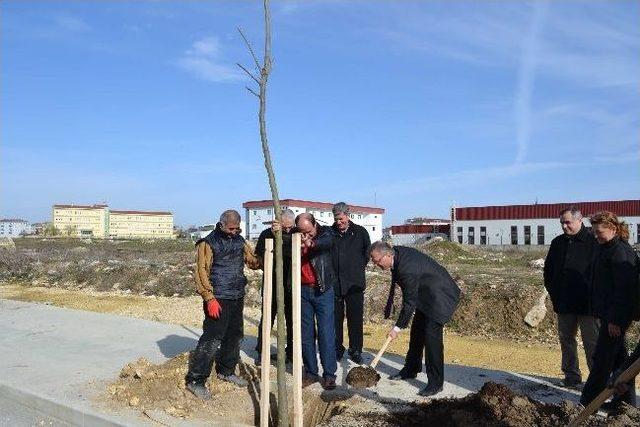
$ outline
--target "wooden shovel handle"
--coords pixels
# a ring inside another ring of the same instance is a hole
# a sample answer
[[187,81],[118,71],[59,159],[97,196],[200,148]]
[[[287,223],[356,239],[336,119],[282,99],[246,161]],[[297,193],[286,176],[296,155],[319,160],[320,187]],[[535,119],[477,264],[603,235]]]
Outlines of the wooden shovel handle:
[[392,338],[388,337],[382,347],[373,360],[370,366],[373,368],[375,368],[379,361],[381,357],[392,340]]
[[[575,427],[579,426],[588,419],[589,416],[598,410],[603,403],[615,392],[615,388],[605,388],[602,392],[587,405],[583,411],[569,424],[569,427]],[[632,365],[620,374],[615,383],[616,385],[620,383],[626,383],[640,373],[640,359],[637,359]]]

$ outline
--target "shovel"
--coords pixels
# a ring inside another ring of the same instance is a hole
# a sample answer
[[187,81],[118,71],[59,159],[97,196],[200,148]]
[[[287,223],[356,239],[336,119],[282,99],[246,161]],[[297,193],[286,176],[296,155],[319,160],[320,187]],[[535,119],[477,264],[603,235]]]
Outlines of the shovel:
[[[590,415],[597,411],[600,407],[610,396],[614,394],[615,390],[614,388],[605,388],[598,396],[593,399],[575,419],[570,422],[569,427],[578,427],[588,419]],[[626,383],[640,373],[640,359],[637,359],[635,362],[619,375],[614,384]]]
[[389,336],[369,366],[366,367],[360,366],[352,368],[348,373],[345,381],[350,385],[357,388],[365,388],[375,386],[380,378],[380,376],[375,369],[381,357],[392,340]]

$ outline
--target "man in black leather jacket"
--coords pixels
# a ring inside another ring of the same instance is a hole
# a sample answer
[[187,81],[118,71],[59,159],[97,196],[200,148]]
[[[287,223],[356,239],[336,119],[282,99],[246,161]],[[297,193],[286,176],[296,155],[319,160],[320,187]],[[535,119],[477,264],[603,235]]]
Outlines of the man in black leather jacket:
[[[303,382],[303,387],[320,381],[325,389],[334,389],[336,385],[336,375],[337,365],[335,345],[334,303],[334,286],[336,279],[331,252],[333,247],[333,235],[330,227],[317,225],[314,216],[308,213],[302,213],[296,219],[297,230],[302,234],[301,274],[302,348],[305,375]],[[322,380],[318,373],[316,346],[316,335],[323,369],[323,375]]]

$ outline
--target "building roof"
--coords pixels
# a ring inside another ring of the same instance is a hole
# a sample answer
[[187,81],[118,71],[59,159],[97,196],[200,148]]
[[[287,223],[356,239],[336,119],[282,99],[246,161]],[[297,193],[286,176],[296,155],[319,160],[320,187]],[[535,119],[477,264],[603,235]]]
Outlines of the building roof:
[[54,203],[53,208],[67,208],[88,209],[99,209],[106,208],[109,206],[105,204],[84,205],[64,204],[55,204]]
[[547,204],[514,205],[498,206],[470,207],[465,207],[455,208],[455,216],[456,220],[493,220],[516,219],[551,218],[558,218],[560,211],[569,207],[574,206],[581,210],[584,216],[588,216],[600,211],[610,211],[619,216],[640,216],[640,200],[621,200],[617,201],[601,201],[571,202]]
[[125,210],[110,210],[110,214],[126,214],[147,215],[172,215],[172,213],[171,212],[161,211],[147,211]]
[[[280,202],[281,206],[286,207],[300,207],[314,209],[331,210],[333,206],[333,203],[320,202],[294,199],[281,199]],[[385,209],[381,208],[353,205],[349,205],[350,211],[352,213],[367,213],[384,214]],[[266,208],[273,207],[273,200],[269,199],[270,200],[250,201],[243,203],[242,207],[247,209],[256,208]]]
[[15,223],[17,222],[22,223],[28,223],[28,221],[21,219],[0,219],[0,222],[5,223],[10,223],[8,222]]
[[390,227],[392,235],[405,234],[421,234],[438,232],[443,233],[449,233],[450,226],[447,222],[446,224],[434,225],[425,225],[421,224],[417,225],[409,224],[392,226]]

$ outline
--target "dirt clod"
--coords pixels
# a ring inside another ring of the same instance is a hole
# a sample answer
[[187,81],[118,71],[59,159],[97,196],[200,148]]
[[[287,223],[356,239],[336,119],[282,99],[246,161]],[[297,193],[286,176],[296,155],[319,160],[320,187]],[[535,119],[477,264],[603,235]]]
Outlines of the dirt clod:
[[351,369],[348,373],[346,377],[346,382],[353,387],[358,388],[366,388],[371,387],[376,385],[380,378],[380,376],[375,369],[369,366],[365,367],[359,366]]

